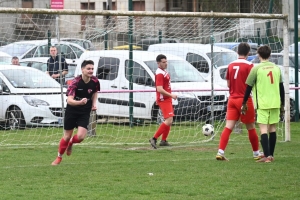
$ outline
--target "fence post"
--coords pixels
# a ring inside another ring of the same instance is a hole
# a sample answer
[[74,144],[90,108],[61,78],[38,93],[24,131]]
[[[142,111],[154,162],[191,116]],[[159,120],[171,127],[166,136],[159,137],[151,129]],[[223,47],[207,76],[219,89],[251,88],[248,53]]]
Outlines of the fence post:
[[96,127],[97,123],[96,118],[96,111],[91,111],[89,120],[88,131],[87,135],[90,136],[96,136]]

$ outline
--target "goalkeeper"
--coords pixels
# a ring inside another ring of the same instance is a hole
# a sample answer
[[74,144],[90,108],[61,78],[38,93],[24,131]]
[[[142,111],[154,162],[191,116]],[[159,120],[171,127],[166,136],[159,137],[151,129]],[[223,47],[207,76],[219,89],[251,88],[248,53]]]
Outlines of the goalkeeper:
[[253,67],[253,63],[246,61],[250,51],[250,47],[248,43],[240,43],[238,47],[238,52],[239,56],[237,60],[229,64],[226,77],[230,95],[228,102],[226,116],[226,124],[224,129],[220,137],[219,149],[215,159],[223,161],[229,161],[226,157],[224,152],[229,140],[230,135],[236,123],[239,119],[245,124],[248,131],[248,136],[252,147],[253,153],[253,158],[256,160],[260,159],[259,144],[258,138],[255,127],[255,112],[253,104],[252,98],[246,99],[247,104],[249,108],[247,115],[241,115],[241,108],[245,91],[247,87],[245,83],[248,76],[250,72]]
[[[100,91],[100,85],[99,81],[97,77],[93,76],[94,64],[93,60],[84,60],[81,66],[82,75],[76,77],[68,88],[66,95],[67,95],[67,104],[64,121],[64,135],[60,141],[58,151],[58,155],[56,159],[52,162],[52,165],[58,165],[62,161],[62,157],[65,151],[67,151],[67,156],[71,155],[72,151],[72,147],[74,143],[79,143],[83,141],[87,133],[90,115],[91,110],[97,110],[96,102],[97,104],[97,92]],[[72,138],[73,131],[76,126],[78,129],[77,133]]]
[[242,113],[247,113],[247,107],[246,102],[253,88],[254,100],[257,111],[257,122],[259,126],[261,134],[261,143],[264,153],[264,157],[256,162],[270,162],[274,161],[274,152],[277,138],[276,133],[276,125],[279,121],[284,112],[284,90],[281,71],[280,68],[273,63],[268,60],[271,54],[271,50],[269,46],[265,45],[258,48],[257,52],[261,63],[254,67],[251,71],[246,81],[247,87],[244,97],[242,109]]

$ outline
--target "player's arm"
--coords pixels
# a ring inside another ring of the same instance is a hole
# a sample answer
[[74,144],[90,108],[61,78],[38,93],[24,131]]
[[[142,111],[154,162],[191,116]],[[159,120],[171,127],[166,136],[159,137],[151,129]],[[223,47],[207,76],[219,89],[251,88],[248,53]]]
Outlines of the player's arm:
[[74,106],[85,105],[87,102],[87,98],[82,98],[80,101],[74,100],[74,96],[68,96],[67,99],[67,103],[72,106]]
[[165,96],[168,96],[174,99],[177,99],[177,95],[173,94],[170,93],[163,89],[163,86],[157,86],[156,88],[158,92]]
[[47,62],[47,67],[46,74],[50,75],[49,72],[49,65],[50,59],[48,59]]
[[98,94],[99,93],[95,92],[92,97],[92,108],[93,112],[95,110],[97,110],[97,102]]
[[230,80],[227,80],[227,85],[229,89],[230,86]]

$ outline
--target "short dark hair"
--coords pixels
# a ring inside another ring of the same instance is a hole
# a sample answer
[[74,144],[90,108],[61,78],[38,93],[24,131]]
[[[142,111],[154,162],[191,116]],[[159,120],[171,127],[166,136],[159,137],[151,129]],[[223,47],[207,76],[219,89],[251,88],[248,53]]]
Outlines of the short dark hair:
[[13,56],[12,59],[12,60],[16,59],[20,59],[16,56]]
[[81,65],[81,68],[83,68],[87,65],[89,64],[94,65],[94,62],[91,60],[84,60]]
[[165,55],[161,54],[159,54],[156,58],[157,63],[158,62],[161,62],[161,59],[167,59],[167,57]]
[[238,51],[237,53],[242,56],[247,56],[250,51],[250,45],[248,43],[244,42],[243,42],[239,44],[238,47]]
[[271,52],[271,48],[267,45],[262,45],[264,46],[260,46],[257,51],[257,52],[262,59],[268,59],[270,56]]

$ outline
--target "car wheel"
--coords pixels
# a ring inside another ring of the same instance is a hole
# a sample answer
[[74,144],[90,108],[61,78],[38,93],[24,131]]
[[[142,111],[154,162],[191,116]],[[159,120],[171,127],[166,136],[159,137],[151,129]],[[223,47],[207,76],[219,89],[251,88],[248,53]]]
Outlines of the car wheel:
[[155,122],[160,125],[164,120],[162,112],[158,106],[157,105],[153,105],[151,112],[152,120],[154,122]]
[[19,107],[15,106],[13,106],[9,108],[9,109],[6,113],[6,127],[12,130],[19,129],[24,129],[26,125],[26,123],[22,112]]

